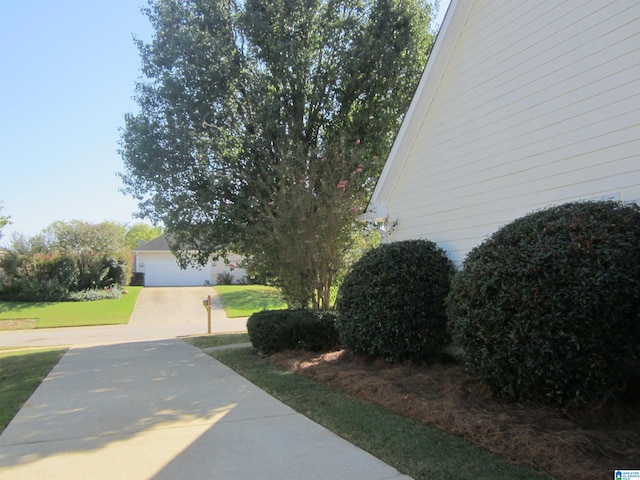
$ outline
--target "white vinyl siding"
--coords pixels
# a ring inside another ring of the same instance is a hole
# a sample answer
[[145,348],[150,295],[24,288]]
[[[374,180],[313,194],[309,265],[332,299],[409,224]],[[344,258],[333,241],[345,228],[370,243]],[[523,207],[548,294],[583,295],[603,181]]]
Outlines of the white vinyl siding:
[[390,221],[398,224],[389,239],[427,238],[440,244],[459,263],[467,252],[502,225],[538,208],[577,199],[614,198],[624,200],[640,200],[640,3],[635,0],[565,0],[525,1],[477,0],[473,5],[424,119],[412,118],[422,124],[387,200]]

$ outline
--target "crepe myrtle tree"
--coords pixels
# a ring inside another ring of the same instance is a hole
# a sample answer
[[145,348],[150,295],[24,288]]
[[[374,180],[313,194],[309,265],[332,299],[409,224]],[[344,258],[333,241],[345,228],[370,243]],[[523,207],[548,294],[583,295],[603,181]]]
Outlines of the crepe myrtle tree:
[[366,203],[418,81],[431,47],[431,3],[421,0],[153,0],[145,10],[156,33],[149,44],[138,41],[144,77],[137,85],[136,98],[140,112],[126,115],[121,141],[123,191],[139,200],[140,215],[164,226],[174,242],[172,248],[184,266],[190,263],[204,264],[211,256],[242,253],[253,270],[280,286],[291,306],[329,307],[329,290],[354,237],[356,214]]

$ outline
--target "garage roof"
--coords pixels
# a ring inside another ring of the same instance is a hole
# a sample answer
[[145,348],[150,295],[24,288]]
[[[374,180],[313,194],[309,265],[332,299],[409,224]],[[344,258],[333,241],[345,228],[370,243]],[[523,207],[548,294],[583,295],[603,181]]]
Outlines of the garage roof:
[[145,243],[134,249],[135,252],[142,251],[170,251],[169,243],[164,234],[158,237]]

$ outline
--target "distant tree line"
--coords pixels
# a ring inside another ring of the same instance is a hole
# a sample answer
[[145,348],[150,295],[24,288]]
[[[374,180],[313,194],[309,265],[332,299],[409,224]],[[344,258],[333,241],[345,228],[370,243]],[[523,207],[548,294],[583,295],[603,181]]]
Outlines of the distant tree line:
[[[142,241],[148,241],[163,233],[160,228],[140,223],[128,225],[107,221],[96,224],[77,220],[68,222],[58,221],[51,224],[40,233],[30,237],[20,234],[14,234],[0,261],[3,277],[0,287],[0,298],[6,300],[37,301],[87,300],[115,294],[119,287],[128,283],[131,274],[132,250]],[[86,291],[101,292],[89,295]]]

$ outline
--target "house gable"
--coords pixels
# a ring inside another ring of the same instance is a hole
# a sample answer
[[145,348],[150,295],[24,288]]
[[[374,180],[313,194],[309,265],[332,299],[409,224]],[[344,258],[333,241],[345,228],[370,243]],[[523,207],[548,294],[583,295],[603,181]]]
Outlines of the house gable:
[[368,209],[372,217],[381,210],[396,227],[389,241],[426,237],[441,245],[459,263],[469,250],[505,223],[544,206],[579,199],[609,198],[640,200],[640,4],[633,0],[614,0],[521,2],[453,0],[420,84],[383,171]]
[[[386,162],[372,198],[384,203],[388,198],[396,183],[420,129],[423,120],[430,106],[467,17],[472,3],[468,0],[452,0],[445,16],[428,61],[411,103],[407,111],[399,132],[388,158],[394,160]],[[375,210],[375,206],[373,201],[370,206]]]

